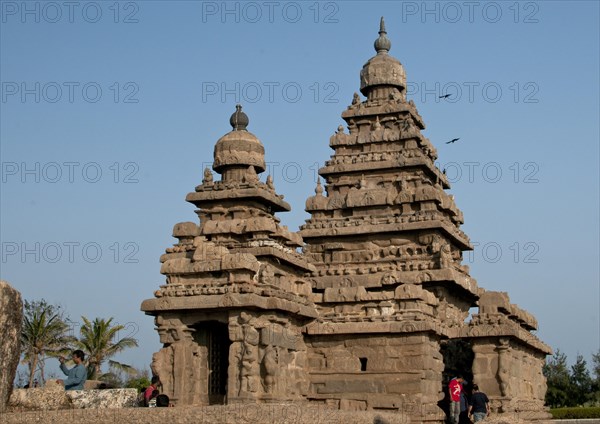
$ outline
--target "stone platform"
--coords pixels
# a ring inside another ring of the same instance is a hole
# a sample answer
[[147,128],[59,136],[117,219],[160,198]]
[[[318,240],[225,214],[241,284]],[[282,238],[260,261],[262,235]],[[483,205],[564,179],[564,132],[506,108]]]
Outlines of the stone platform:
[[[410,424],[418,422],[410,420],[409,416],[401,411],[344,411],[331,409],[325,406],[309,405],[305,403],[286,403],[282,404],[240,404],[221,406],[158,408],[87,409],[76,409],[53,411],[12,412],[0,414],[0,421],[4,424],[25,424],[34,423],[57,424],[67,422],[79,422],[89,424],[153,424],[157,422],[167,422],[171,424],[311,424]],[[529,422],[518,417],[499,418],[493,416],[485,420],[486,424],[523,424]],[[572,424],[576,423],[599,424],[600,420],[564,420],[562,421],[549,421],[544,424]]]

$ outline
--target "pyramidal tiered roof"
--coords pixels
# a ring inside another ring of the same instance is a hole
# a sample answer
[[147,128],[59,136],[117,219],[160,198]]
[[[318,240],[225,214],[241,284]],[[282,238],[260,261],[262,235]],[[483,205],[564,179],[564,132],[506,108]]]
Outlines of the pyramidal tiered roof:
[[199,208],[196,212],[200,219],[200,225],[190,222],[176,224],[172,235],[180,240],[161,257],[161,273],[167,275],[167,284],[155,293],[157,299],[144,304],[144,308],[159,310],[163,307],[171,310],[178,305],[182,309],[207,309],[225,306],[271,308],[275,305],[279,309],[309,317],[315,317],[314,307],[308,298],[311,290],[309,283],[302,278],[304,274],[315,269],[295,249],[303,244],[300,236],[281,225],[274,212],[290,210],[290,206],[275,191],[271,176],[264,184],[257,176],[265,170],[264,147],[258,138],[246,129],[249,120],[239,104],[230,120],[233,130],[221,137],[215,145],[213,168],[222,178],[215,182],[211,170],[205,168],[203,182],[185,199]]
[[[391,47],[382,17],[379,36],[375,42],[376,55],[367,61],[360,74],[362,99],[356,92],[352,103],[342,114],[349,131],[340,126],[329,142],[334,154],[318,172],[325,180],[326,197],[319,180],[314,196],[306,201],[306,210],[312,215],[301,228],[300,233],[307,244],[305,252],[317,269],[312,287],[323,296],[318,299],[323,319],[341,323],[364,320],[385,322],[388,329],[391,321],[407,322],[410,315],[416,319],[423,314],[435,319],[445,330],[461,325],[478,297],[478,286],[468,273],[468,268],[461,265],[462,251],[472,249],[468,238],[460,229],[463,219],[462,212],[456,207],[453,197],[444,191],[450,187],[445,175],[434,165],[438,153],[429,140],[420,133],[426,127],[413,102],[406,100],[406,77],[402,63],[388,54]],[[408,311],[402,306],[405,299],[420,299],[424,307]],[[454,295],[457,286],[461,295],[447,307],[440,307],[439,299]],[[380,331],[383,326],[364,326],[365,331]],[[335,331],[345,331],[342,324]],[[347,331],[354,331],[351,324]]]

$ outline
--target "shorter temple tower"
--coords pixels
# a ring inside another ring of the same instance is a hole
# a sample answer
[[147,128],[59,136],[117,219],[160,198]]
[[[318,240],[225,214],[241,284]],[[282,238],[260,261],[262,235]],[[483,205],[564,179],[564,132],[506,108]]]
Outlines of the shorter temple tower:
[[161,273],[166,275],[166,284],[155,292],[155,298],[143,302],[142,310],[155,318],[163,348],[153,356],[152,372],[160,376],[164,390],[178,405],[207,404],[242,401],[297,400],[305,396],[308,389],[307,354],[300,327],[317,316],[315,308],[309,299],[312,287],[302,276],[315,268],[295,251],[302,243],[302,239],[279,224],[273,212],[290,211],[290,206],[276,193],[270,175],[264,184],[257,176],[265,170],[264,148],[258,138],[246,130],[248,118],[238,105],[230,121],[233,129],[215,144],[213,169],[222,176],[220,181],[213,181],[213,173],[207,167],[202,184],[185,198],[199,208],[200,225],[190,222],[176,224],[172,234],[179,241],[161,257]]

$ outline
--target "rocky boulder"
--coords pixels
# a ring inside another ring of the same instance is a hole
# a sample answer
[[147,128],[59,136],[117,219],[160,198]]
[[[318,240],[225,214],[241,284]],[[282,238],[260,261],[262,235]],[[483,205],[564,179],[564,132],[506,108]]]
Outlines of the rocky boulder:
[[4,411],[10,398],[12,392],[14,379],[20,356],[20,337],[22,325],[23,309],[21,294],[5,281],[0,280],[0,385],[0,413]]

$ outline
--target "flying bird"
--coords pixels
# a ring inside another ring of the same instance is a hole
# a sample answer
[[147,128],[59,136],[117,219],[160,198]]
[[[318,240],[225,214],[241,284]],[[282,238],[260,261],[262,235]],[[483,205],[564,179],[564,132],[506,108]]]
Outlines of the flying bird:
[[454,143],[460,139],[461,138],[455,138],[451,140],[445,143],[445,144],[449,144]]
[[447,98],[451,96],[453,94],[446,94],[444,95],[438,97],[440,98]]

